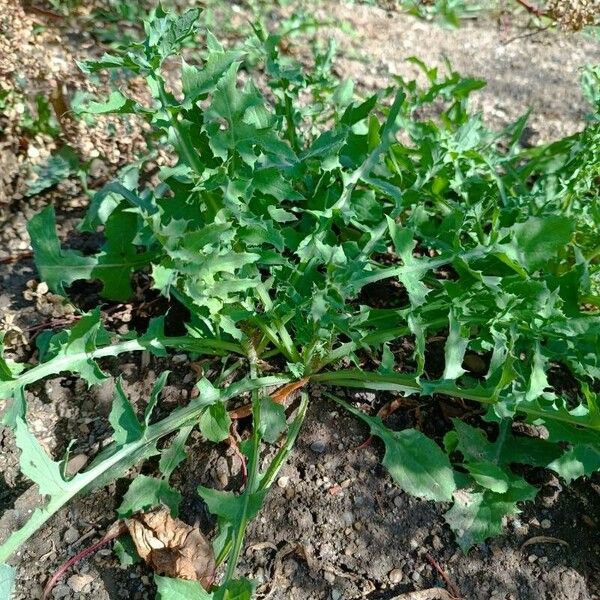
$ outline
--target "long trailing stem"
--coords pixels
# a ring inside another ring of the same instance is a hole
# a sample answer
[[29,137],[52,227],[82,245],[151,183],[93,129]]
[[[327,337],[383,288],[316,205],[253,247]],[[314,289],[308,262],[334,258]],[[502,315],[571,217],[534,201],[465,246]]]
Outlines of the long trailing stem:
[[[44,378],[61,372],[70,371],[70,367],[80,361],[93,360],[122,354],[130,352],[149,350],[152,346],[145,341],[137,340],[127,340],[105,346],[86,352],[73,353],[63,356],[58,356],[48,361],[35,366],[11,380],[0,381],[0,400],[12,396],[11,391],[15,386],[24,387]],[[215,339],[204,339],[182,336],[180,337],[158,337],[151,341],[160,346],[202,354],[221,355],[231,353],[243,355],[243,350],[239,344]]]
[[[160,421],[148,427],[140,439],[120,447],[114,443],[105,449],[102,454],[105,458],[67,483],[64,493],[59,496],[53,496],[45,506],[35,511],[27,522],[10,536],[0,547],[0,563],[4,562],[54,514],[80,492],[89,490],[106,481],[102,478],[109,472],[114,480],[144,457],[144,450],[153,447],[160,439],[177,431],[187,424],[196,422],[206,409],[205,405],[192,402],[187,406],[176,410]],[[223,391],[222,399],[225,401],[235,397],[242,393],[266,387],[288,383],[290,379],[284,376],[266,377],[242,380],[233,384]]]
[[[311,377],[311,382],[342,387],[391,391],[422,395],[444,395],[477,402],[484,405],[491,406],[499,402],[497,388],[487,389],[482,387],[472,388],[461,388],[449,381],[422,382],[415,375],[402,373],[384,374],[362,371],[358,369],[347,369],[333,372],[327,372],[316,374]],[[532,418],[539,418],[557,421],[594,430],[600,432],[600,424],[595,422],[590,423],[586,416],[574,414],[547,406],[542,407],[534,402],[516,400],[509,403],[509,408],[519,413],[524,414]]]

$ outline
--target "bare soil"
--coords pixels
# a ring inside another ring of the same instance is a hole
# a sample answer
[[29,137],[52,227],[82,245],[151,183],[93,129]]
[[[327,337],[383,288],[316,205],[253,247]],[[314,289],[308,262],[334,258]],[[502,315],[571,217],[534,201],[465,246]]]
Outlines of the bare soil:
[[[545,471],[528,474],[542,489],[537,501],[507,523],[505,534],[462,555],[442,518],[447,506],[416,500],[397,490],[380,464],[382,450],[377,443],[357,450],[368,434],[363,426],[320,397],[319,388],[310,389],[311,407],[296,449],[256,521],[251,525],[239,572],[258,580],[260,598],[275,600],[348,600],[353,599],[390,600],[400,593],[446,585],[433,564],[443,567],[465,600],[590,600],[600,598],[599,558],[600,478],[579,482],[568,488]],[[580,66],[600,59],[599,45],[588,37],[547,32],[530,35],[515,22],[472,21],[459,30],[447,30],[375,7],[324,2],[319,6],[320,15],[350,22],[355,33],[348,35],[332,29],[321,35],[336,35],[340,44],[339,75],[352,76],[365,91],[390,83],[390,75],[415,76],[418,72],[404,59],[412,54],[439,66],[446,55],[458,72],[487,79],[490,85],[475,98],[487,122],[499,128],[531,108],[529,140],[533,144],[580,130],[588,109],[577,87]],[[29,424],[50,453],[59,457],[72,438],[77,440],[74,453],[82,463],[94,456],[108,435],[107,419],[113,391],[111,382],[91,390],[72,377],[59,377],[32,387],[29,393]],[[14,558],[19,568],[17,599],[38,598],[46,580],[62,562],[100,537],[115,518],[115,510],[135,470],[128,477],[71,504],[56,515]],[[29,245],[25,225],[33,213],[49,203],[56,205],[61,235],[79,245],[87,242],[71,235],[86,201],[77,182],[66,181],[47,194],[26,199],[21,191],[32,159],[10,114],[3,116],[2,164],[10,165],[10,182],[4,172],[5,196],[0,202],[0,260],[27,251]],[[151,573],[142,564],[122,569],[109,547],[76,566],[54,590],[52,598],[139,599],[155,597]],[[0,316],[3,328],[11,326],[16,356],[33,357],[32,339],[39,324],[51,325],[65,317],[47,296],[26,300],[27,282],[37,277],[31,258],[0,265]],[[210,532],[215,525],[195,491],[199,484],[236,491],[240,485],[240,463],[226,446],[207,446],[198,435],[192,437],[188,461],[176,473],[174,483],[183,494],[182,518]],[[162,360],[131,355],[104,364],[111,373],[123,373],[130,398],[141,408],[157,375],[167,368],[173,371],[160,404],[161,412],[188,401],[195,379],[188,357],[179,355]],[[0,541],[26,518],[40,500],[18,471],[18,455],[10,431],[0,433]],[[71,19],[66,23],[47,22],[45,30],[68,57],[97,54],[103,50]],[[442,436],[446,426],[437,402],[424,401],[420,407],[397,412],[387,421],[390,427],[420,426],[435,436]],[[98,161],[99,183],[132,157],[141,144],[142,135],[134,129],[129,142],[110,148],[110,137],[102,136]],[[350,396],[367,410],[376,410],[390,397],[384,394],[361,393]],[[124,317],[112,322],[121,332],[133,325]],[[545,536],[545,541],[523,547],[524,542],[536,536]],[[32,142],[44,149],[52,142],[41,139]],[[140,472],[151,473],[156,466],[149,463]],[[91,291],[83,289],[79,301]]]

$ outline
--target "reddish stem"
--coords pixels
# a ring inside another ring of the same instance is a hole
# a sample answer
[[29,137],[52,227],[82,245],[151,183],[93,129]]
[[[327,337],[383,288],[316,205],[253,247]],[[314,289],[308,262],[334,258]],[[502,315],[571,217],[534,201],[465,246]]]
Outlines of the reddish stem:
[[127,528],[124,522],[119,521],[109,529],[105,535],[98,541],[78,553],[60,566],[47,583],[43,591],[42,600],[46,600],[49,596],[53,588],[56,584],[72,566],[91,555],[101,548],[127,531]]
[[532,4],[527,0],[516,0],[520,5],[524,7],[527,11],[539,17],[548,16],[548,13],[537,6]]
[[461,593],[457,585],[451,580],[446,572],[432,556],[428,553],[426,553],[425,556],[428,561],[440,575],[444,581],[450,593],[456,600],[460,600],[462,598]]
[[238,443],[234,436],[235,435],[230,434],[227,440],[227,442],[232,449],[234,453],[240,461],[241,465],[242,485],[241,484],[242,489],[246,485],[248,476],[246,459],[242,452],[240,451]]
[[73,316],[62,318],[55,318],[45,322],[34,325],[26,329],[27,333],[37,332],[40,330],[66,326],[71,324],[81,318],[79,315],[71,315]]

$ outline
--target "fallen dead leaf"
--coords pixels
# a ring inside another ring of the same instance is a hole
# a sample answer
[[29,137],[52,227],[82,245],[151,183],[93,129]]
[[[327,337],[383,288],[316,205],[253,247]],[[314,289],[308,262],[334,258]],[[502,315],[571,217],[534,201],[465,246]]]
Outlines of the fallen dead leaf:
[[166,507],[161,507],[148,512],[136,514],[124,521],[139,554],[159,575],[197,581],[207,590],[215,579],[215,562],[212,546],[199,529],[172,517]]

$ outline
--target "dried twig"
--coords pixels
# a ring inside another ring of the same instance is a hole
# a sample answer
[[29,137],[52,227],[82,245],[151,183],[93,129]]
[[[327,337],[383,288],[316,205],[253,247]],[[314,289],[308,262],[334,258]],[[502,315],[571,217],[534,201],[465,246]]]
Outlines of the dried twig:
[[78,553],[60,566],[48,581],[43,591],[42,600],[46,600],[49,596],[53,588],[56,584],[72,566],[91,555],[101,548],[127,531],[124,521],[118,521],[112,525],[101,539]]
[[426,553],[425,556],[427,560],[438,573],[442,578],[452,596],[456,600],[460,600],[462,597],[461,593],[458,587],[450,578],[447,573],[433,557],[428,553]]
[[535,536],[525,541],[521,546],[521,550],[531,545],[542,544],[548,544],[546,543],[554,544],[558,544],[569,548],[569,543],[564,540],[555,537],[547,536]]
[[33,252],[29,251],[25,252],[19,254],[13,255],[0,259],[0,264],[11,264],[23,260],[28,259],[33,257]]

